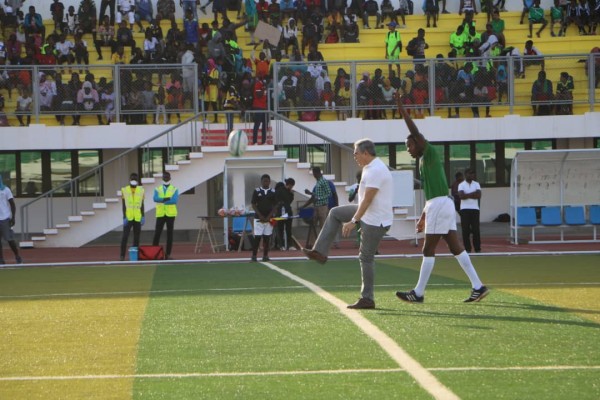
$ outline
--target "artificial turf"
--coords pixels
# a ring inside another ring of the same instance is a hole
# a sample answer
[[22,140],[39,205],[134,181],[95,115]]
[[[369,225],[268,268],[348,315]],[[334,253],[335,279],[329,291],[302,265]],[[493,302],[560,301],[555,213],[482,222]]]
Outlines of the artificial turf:
[[[204,264],[117,267],[73,267],[0,270],[0,399],[109,399],[292,399],[425,398],[432,397],[390,358],[384,350],[333,306],[306,288],[259,263],[212,263]],[[377,309],[360,312],[462,399],[497,398],[600,399],[600,273],[598,256],[509,257],[473,257],[482,280],[493,289],[491,295],[479,304],[461,303],[471,291],[466,277],[454,259],[439,257],[423,304],[400,303],[393,291],[410,289],[418,279],[418,259],[381,259],[377,260],[376,291]],[[359,296],[360,272],[357,260],[332,260],[323,266],[299,260],[273,263],[318,285],[349,304]]]

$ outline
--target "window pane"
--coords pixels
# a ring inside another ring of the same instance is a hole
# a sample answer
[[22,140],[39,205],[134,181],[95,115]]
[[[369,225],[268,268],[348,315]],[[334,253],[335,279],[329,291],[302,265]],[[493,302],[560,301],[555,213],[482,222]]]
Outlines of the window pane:
[[325,153],[323,147],[319,145],[309,145],[307,150],[308,152],[307,158],[309,163],[313,166],[320,166],[324,171],[326,166]]
[[42,161],[41,152],[34,151],[30,152],[24,151],[20,153],[21,182],[22,194],[24,196],[32,196],[42,194]]
[[487,143],[476,143],[476,180],[482,185],[492,185],[496,184],[496,165],[495,142],[489,142]]
[[396,170],[414,170],[416,166],[416,160],[412,158],[412,157],[408,152],[405,144],[398,143],[394,146],[396,146]]
[[457,171],[464,172],[465,169],[471,167],[470,148],[470,144],[449,144],[450,167],[449,176],[452,182]]
[[524,142],[505,142],[505,171],[506,183],[510,185],[511,174],[510,176],[512,161],[514,158],[517,151],[521,151],[525,149],[525,146]]
[[0,153],[0,172],[4,185],[10,188],[14,196],[18,195],[17,194],[16,175],[16,155],[13,153]]
[[147,177],[151,177],[155,173],[163,173],[163,153],[162,149],[150,149],[152,150],[142,152],[142,176]]
[[174,149],[173,152],[173,158],[175,163],[179,162],[177,161],[182,161],[187,160],[190,152],[190,149]]
[[[78,169],[79,176],[98,166],[100,162],[99,152],[95,150],[84,150],[78,152],[78,158],[79,162],[78,166],[79,170]],[[97,174],[93,174],[79,182],[79,194],[101,194],[101,177]]]
[[532,145],[531,149],[534,150],[552,150],[553,148],[553,142],[549,140],[543,140],[541,141],[532,141]]
[[[62,184],[72,179],[72,168],[71,151],[54,151],[50,153],[51,188],[53,189],[58,187]],[[57,191],[57,194],[70,194],[72,188],[68,187],[63,187]]]
[[385,164],[389,166],[390,165],[389,158],[389,145],[385,144],[386,145],[375,145],[376,154]]

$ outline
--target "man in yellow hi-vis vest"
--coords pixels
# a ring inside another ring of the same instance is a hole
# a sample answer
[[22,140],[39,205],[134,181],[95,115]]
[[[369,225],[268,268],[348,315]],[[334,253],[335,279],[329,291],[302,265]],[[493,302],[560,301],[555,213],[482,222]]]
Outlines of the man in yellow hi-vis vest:
[[156,205],[156,219],[155,232],[153,240],[153,246],[158,246],[165,223],[167,227],[167,236],[166,259],[171,259],[171,255],[173,240],[174,223],[177,215],[177,204],[179,196],[179,190],[171,184],[171,176],[169,172],[165,171],[163,174],[163,184],[155,188],[153,198]]
[[133,246],[139,247],[141,227],[145,223],[144,202],[145,191],[143,187],[139,186],[139,178],[137,173],[131,173],[129,185],[121,188],[122,196],[123,224],[123,232],[120,251],[120,261],[124,260],[129,234],[132,228],[134,235]]

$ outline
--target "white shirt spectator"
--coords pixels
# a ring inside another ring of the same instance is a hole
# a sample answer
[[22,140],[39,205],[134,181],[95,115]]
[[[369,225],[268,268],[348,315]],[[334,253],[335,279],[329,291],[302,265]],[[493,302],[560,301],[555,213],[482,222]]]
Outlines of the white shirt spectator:
[[58,52],[59,54],[57,55],[62,56],[68,56],[71,52],[72,48],[73,49],[74,45],[71,41],[67,40],[63,41],[65,42],[60,42],[60,41],[55,44],[55,48]]
[[[469,183],[465,180],[459,184],[458,189],[459,192],[463,191],[466,194],[470,194],[475,192],[481,189],[480,184],[474,180]],[[461,199],[460,209],[472,209],[479,210],[479,203],[478,199],[467,198],[465,199]]]

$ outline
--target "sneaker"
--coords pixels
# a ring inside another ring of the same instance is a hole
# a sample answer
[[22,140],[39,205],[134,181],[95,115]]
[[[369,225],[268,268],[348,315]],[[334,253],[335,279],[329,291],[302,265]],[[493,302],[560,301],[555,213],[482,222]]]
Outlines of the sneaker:
[[396,292],[396,295],[400,300],[411,303],[423,303],[424,301],[424,296],[420,296],[416,295],[415,291],[413,290],[412,290],[408,292],[399,292],[401,291]]
[[296,251],[297,249],[293,246],[291,246],[287,249],[290,251]]
[[251,259],[252,262],[257,262],[257,257],[256,256],[252,256]]
[[374,309],[375,307],[375,303],[373,300],[366,298],[359,298],[359,300],[355,303],[347,306],[347,308],[352,309]]
[[486,286],[482,286],[481,288],[477,290],[473,289],[469,298],[465,299],[464,302],[478,302],[480,301],[488,295],[490,291],[489,290]]
[[23,264],[23,260],[21,256],[17,256],[16,259],[16,263],[19,264]]
[[306,257],[312,260],[316,261],[321,264],[325,264],[327,261],[328,257],[321,254],[315,250],[309,250],[303,247],[302,251]]
[[270,258],[267,256],[266,256],[262,258],[262,261],[265,262],[270,261]]

